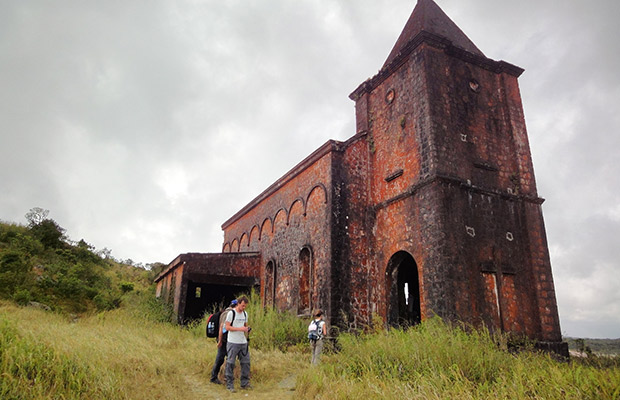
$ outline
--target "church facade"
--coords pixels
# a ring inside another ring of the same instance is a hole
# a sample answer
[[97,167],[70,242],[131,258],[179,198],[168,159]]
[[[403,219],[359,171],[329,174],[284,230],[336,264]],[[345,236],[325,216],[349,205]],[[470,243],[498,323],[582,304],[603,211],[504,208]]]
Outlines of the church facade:
[[378,314],[388,326],[413,325],[433,315],[536,339],[542,346],[563,354],[568,351],[562,340],[540,196],[537,191],[518,83],[522,68],[486,57],[432,0],[419,0],[406,25],[379,73],[361,84],[349,97],[355,102],[356,133],[345,142],[329,140],[224,223],[223,253],[181,255],[157,278],[158,294],[174,303],[180,321],[193,313],[199,298],[250,287],[259,288],[263,304],[307,316],[313,308],[325,309],[328,319],[360,329]]

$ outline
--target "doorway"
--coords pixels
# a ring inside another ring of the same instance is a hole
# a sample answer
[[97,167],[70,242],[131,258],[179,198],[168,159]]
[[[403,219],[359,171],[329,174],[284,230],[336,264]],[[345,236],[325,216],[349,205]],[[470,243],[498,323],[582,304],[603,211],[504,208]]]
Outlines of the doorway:
[[388,300],[387,321],[389,326],[396,327],[408,327],[420,323],[421,319],[420,293],[419,286],[419,277],[417,265],[412,256],[407,252],[403,251],[399,251],[392,256],[389,261],[386,273],[388,294]]
[[275,306],[275,299],[276,277],[276,267],[274,261],[269,261],[265,268],[265,278],[264,301],[264,306]]

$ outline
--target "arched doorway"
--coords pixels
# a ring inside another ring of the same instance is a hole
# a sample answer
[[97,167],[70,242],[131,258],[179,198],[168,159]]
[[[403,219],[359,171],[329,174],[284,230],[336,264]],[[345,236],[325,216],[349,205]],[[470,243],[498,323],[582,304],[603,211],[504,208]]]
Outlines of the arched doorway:
[[299,254],[299,288],[298,311],[299,315],[311,313],[312,279],[312,253],[308,247],[304,247]]
[[275,306],[275,299],[276,277],[276,269],[274,261],[269,261],[265,268],[265,278],[264,301],[264,306]]
[[419,281],[417,265],[411,255],[404,251],[399,251],[392,256],[389,260],[386,273],[388,293],[388,299],[387,321],[389,326],[398,327],[406,327],[418,324],[421,320]]

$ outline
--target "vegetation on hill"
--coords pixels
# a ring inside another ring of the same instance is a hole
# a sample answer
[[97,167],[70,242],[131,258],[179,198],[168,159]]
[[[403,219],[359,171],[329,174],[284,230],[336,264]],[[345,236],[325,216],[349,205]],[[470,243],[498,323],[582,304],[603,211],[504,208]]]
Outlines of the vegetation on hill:
[[584,355],[590,355],[594,354],[601,355],[613,355],[617,356],[620,355],[620,338],[616,339],[596,339],[570,338],[565,338],[570,350],[575,351]]
[[65,230],[52,219],[47,218],[48,211],[34,208],[26,216],[29,222],[28,226],[11,223],[0,223],[0,299],[12,300],[23,305],[35,303],[42,307],[73,313],[80,313],[113,309],[119,307],[123,295],[134,290],[147,290],[151,284],[153,272],[131,265],[124,264],[111,258],[107,250],[98,252],[83,239],[77,242],[70,241],[66,235]]

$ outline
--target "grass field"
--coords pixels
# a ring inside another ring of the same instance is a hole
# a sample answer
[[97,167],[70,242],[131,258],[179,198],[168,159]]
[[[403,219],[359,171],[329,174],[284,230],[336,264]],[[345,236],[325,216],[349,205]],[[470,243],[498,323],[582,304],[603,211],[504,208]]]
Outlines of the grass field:
[[[259,332],[252,342],[252,390],[230,394],[221,386],[209,384],[209,376],[216,349],[213,339],[205,339],[203,326],[180,327],[160,321],[128,307],[75,319],[62,315],[6,303],[0,303],[0,399],[198,399],[232,398],[277,399],[288,398],[353,399],[618,399],[620,395],[620,364],[617,359],[592,359],[558,362],[545,355],[526,352],[512,354],[502,349],[506,344],[484,332],[465,333],[462,329],[450,327],[438,320],[431,320],[414,329],[382,331],[360,335],[341,335],[338,341],[339,352],[327,352],[320,367],[309,367],[309,352],[303,340],[305,323],[290,316],[260,311],[255,303],[249,308],[253,334]],[[291,335],[300,335],[296,344]]]

